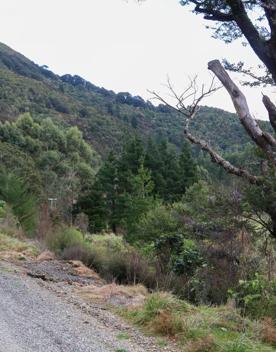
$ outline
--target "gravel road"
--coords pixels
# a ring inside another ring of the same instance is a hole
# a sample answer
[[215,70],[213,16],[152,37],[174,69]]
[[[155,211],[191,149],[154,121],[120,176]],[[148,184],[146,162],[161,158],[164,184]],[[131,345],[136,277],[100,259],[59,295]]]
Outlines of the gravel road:
[[28,277],[22,273],[15,273],[0,263],[0,352],[118,352],[138,352],[153,351],[150,349],[146,349],[130,339],[126,340],[121,340],[118,335],[121,332],[100,322],[97,318],[83,312],[75,306],[66,302],[62,299],[46,288],[40,285],[38,281]]

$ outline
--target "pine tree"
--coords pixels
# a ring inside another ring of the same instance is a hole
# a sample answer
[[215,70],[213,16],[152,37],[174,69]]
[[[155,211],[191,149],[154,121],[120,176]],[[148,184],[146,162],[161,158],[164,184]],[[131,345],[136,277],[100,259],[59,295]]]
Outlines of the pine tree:
[[154,200],[152,193],[154,186],[154,184],[152,180],[150,171],[144,167],[144,162],[145,161],[141,160],[139,169],[137,174],[130,177],[129,182],[131,185],[131,191],[128,195],[128,204],[125,219],[126,228],[128,233],[128,239],[130,239],[133,228],[135,228],[136,224],[140,219],[143,214],[144,214],[153,206]]
[[179,183],[179,193],[182,195],[186,192],[187,188],[188,188],[198,180],[197,173],[196,165],[194,161],[192,156],[190,144],[189,145],[186,141],[183,145],[179,159],[179,168],[180,172],[179,174],[180,178]]
[[117,233],[118,227],[122,224],[122,220],[124,217],[126,206],[126,197],[121,176],[119,172],[119,164],[113,153],[111,153],[99,171],[94,184],[90,193],[79,202],[79,208],[88,215],[90,224],[90,230],[97,231],[110,228],[115,233]]

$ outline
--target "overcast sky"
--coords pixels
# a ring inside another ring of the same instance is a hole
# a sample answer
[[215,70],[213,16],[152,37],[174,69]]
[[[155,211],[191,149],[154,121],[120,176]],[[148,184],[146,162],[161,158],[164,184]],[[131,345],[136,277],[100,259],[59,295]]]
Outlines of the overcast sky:
[[[205,28],[203,18],[190,13],[188,9],[180,6],[178,0],[148,0],[140,4],[133,0],[47,0],[0,0],[1,7],[0,16],[0,40],[40,65],[48,65],[51,70],[59,74],[67,73],[80,75],[95,84],[116,91],[128,91],[134,95],[140,95],[147,100],[150,96],[147,90],[155,90],[165,95],[164,84],[168,75],[179,93],[187,83],[188,77],[197,74],[202,82],[210,81],[210,74],[207,69],[207,62],[211,59],[221,59],[225,57],[233,61],[244,60],[251,63],[257,63],[249,47],[244,47],[239,43],[227,45],[220,41],[211,38],[211,32]],[[265,115],[261,102],[261,89],[243,89],[247,94],[253,114],[262,119]],[[232,103],[226,93],[221,90],[204,103],[233,111]]]

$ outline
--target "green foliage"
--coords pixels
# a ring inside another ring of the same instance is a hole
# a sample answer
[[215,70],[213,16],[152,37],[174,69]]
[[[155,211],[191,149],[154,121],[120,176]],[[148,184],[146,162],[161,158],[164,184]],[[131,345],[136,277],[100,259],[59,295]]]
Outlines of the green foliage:
[[139,242],[143,242],[147,243],[154,242],[158,242],[162,236],[174,235],[181,231],[181,226],[178,222],[176,218],[173,210],[171,207],[163,205],[160,202],[160,204],[149,210],[139,221],[135,230],[136,236],[136,240]]
[[112,234],[103,234],[101,235],[93,235],[86,238],[85,245],[86,252],[84,257],[84,261],[87,265],[92,267],[105,279],[110,282],[115,282],[126,284],[131,284],[142,283],[149,287],[153,287],[156,285],[155,278],[155,269],[151,262],[142,256],[137,250],[126,243],[124,239],[120,236]]
[[197,352],[209,351],[216,352],[247,352],[251,351],[258,352],[272,352],[274,347],[262,342],[262,331],[263,327],[261,322],[257,323],[241,316],[238,311],[228,306],[200,306],[196,307],[191,305],[185,301],[181,300],[170,294],[161,292],[157,292],[148,296],[142,306],[120,309],[119,312],[122,316],[141,327],[147,332],[156,335],[162,335],[175,339],[182,351]]
[[37,194],[42,201],[48,198],[57,198],[61,215],[64,219],[68,218],[72,209],[72,202],[78,198],[80,192],[84,192],[92,183],[99,163],[99,159],[97,155],[84,140],[81,133],[76,127],[66,128],[53,122],[49,117],[36,122],[27,112],[18,118],[15,122],[0,123],[0,134],[1,142],[0,146],[2,163],[8,170],[13,172],[23,179],[28,180],[29,190]]
[[101,235],[97,236],[93,236],[92,238],[88,264],[93,267],[96,271],[100,273],[102,277],[110,281],[125,282],[127,281],[128,274],[128,270],[127,266],[126,259],[128,252],[128,248],[122,237],[117,236],[113,235]]
[[26,233],[26,234],[31,235],[33,234],[36,228],[37,222],[37,203],[35,198],[29,191],[25,183],[20,179],[14,175],[7,173],[3,168],[0,172],[0,199],[8,204],[11,208],[18,221]]
[[[23,112],[29,112],[34,116],[40,116],[42,120],[46,115],[57,121],[63,121],[67,125],[78,125],[85,137],[99,153],[106,156],[112,150],[119,150],[125,135],[133,135],[137,133],[145,140],[150,136],[155,140],[159,141],[166,140],[181,150],[183,142],[183,123],[181,115],[162,105],[155,107],[138,97],[133,97],[128,93],[117,94],[95,86],[80,77],[67,75],[59,77],[44,67],[40,67],[1,43],[0,50],[0,82],[1,92],[0,117],[5,119],[16,117]],[[216,150],[227,152],[239,150],[243,150],[244,146],[250,139],[240,126],[239,122],[235,115],[221,110],[202,106],[198,118],[190,125],[194,131],[212,143]],[[223,124],[224,128],[220,128]]]
[[47,239],[48,247],[52,250],[59,255],[63,255],[64,251],[71,248],[84,246],[84,241],[83,234],[79,231],[76,229],[72,227],[60,226],[60,227],[56,229],[53,233],[49,235]]
[[274,320],[276,320],[276,280],[269,281],[262,276],[256,273],[255,278],[248,280],[240,280],[238,287],[234,290],[230,290],[231,297],[235,298],[238,305],[242,308],[244,313],[250,317],[259,319],[265,317],[270,317]]
[[78,205],[77,212],[79,209],[87,214],[89,218],[89,226],[91,232],[99,231],[107,229],[108,227],[112,229],[112,231],[116,233],[118,227],[122,222],[124,217],[126,206],[126,196],[124,190],[124,185],[119,176],[119,169],[118,162],[114,155],[110,154],[106,161],[98,172],[96,180],[89,194],[81,199]]
[[201,252],[194,241],[193,240],[189,240],[185,239],[183,243],[180,253],[174,258],[172,270],[179,275],[184,274],[193,275],[198,268],[204,266],[202,265],[207,265],[206,261],[203,256]]
[[245,193],[244,212],[253,215],[252,217],[258,225],[258,217],[262,216],[261,217],[261,222],[263,226],[268,232],[271,236],[275,238],[276,234],[276,209],[275,205],[276,193],[276,181],[274,173],[274,170],[270,170],[262,185],[257,186],[257,185],[247,187]]
[[[129,240],[134,240],[132,235],[135,231],[136,223],[147,211],[158,203],[157,198],[162,196],[166,202],[181,198],[185,192],[188,186],[196,181],[196,169],[191,157],[191,153],[187,145],[179,156],[174,150],[169,148],[167,143],[163,143],[159,146],[152,141],[149,141],[149,148],[145,149],[141,140],[137,137],[127,141],[120,155],[116,158],[112,152],[108,157],[97,175],[96,180],[89,194],[81,199],[76,210],[85,212],[89,216],[90,222],[90,229],[92,232],[102,230],[109,228],[116,233],[120,227],[127,231]],[[158,158],[161,162],[156,164],[151,157],[152,148],[156,150],[160,149]]]

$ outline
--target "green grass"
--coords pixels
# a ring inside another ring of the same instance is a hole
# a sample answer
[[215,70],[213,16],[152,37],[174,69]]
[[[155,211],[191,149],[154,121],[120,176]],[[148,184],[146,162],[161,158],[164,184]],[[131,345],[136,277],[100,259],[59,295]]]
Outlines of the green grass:
[[117,338],[119,340],[127,340],[131,337],[126,333],[123,332],[119,334],[118,333]]
[[124,317],[153,335],[176,338],[181,348],[184,352],[257,352],[270,352],[275,351],[275,348],[262,342],[262,323],[250,320],[241,316],[238,310],[228,306],[212,307],[203,306],[195,307],[179,299],[168,293],[159,292],[149,296],[142,307],[128,308],[120,309],[119,313]]
[[38,249],[33,245],[29,243],[20,240],[14,237],[11,237],[5,234],[1,233],[0,234],[0,252],[7,251],[14,251],[19,253],[19,254],[24,252],[24,253],[29,255],[34,256],[38,255]]

